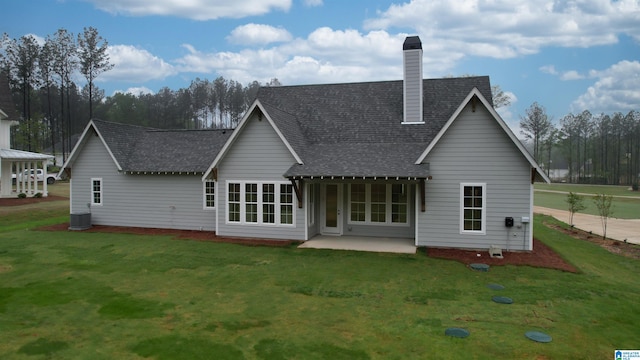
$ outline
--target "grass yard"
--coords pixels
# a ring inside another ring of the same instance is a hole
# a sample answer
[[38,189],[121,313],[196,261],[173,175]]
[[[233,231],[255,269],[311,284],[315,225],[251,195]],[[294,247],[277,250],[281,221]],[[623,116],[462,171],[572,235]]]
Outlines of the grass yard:
[[595,185],[554,184],[547,184],[535,183],[534,205],[564,210],[568,210],[568,206],[566,202],[567,193],[546,192],[545,190],[564,192],[573,192],[593,195],[583,195],[586,208],[579,213],[598,215],[598,211],[592,200],[594,194],[602,193],[614,196],[613,201],[613,217],[624,219],[640,219],[640,192],[628,191],[628,187]]
[[635,197],[640,199],[640,192],[636,191],[631,191],[628,186],[600,185],[577,184],[557,183],[546,184],[544,183],[535,183],[535,190],[547,190],[568,192],[594,194],[603,193],[607,195]]
[[[244,359],[398,359],[417,358],[440,359],[609,359],[615,349],[637,349],[640,308],[636,303],[640,295],[640,261],[614,255],[593,244],[580,241],[546,228],[541,222],[555,220],[535,216],[534,227],[537,237],[582,270],[577,274],[527,267],[492,267],[489,272],[474,272],[458,262],[429,258],[424,253],[405,255],[243,246],[231,244],[176,240],[167,237],[73,232],[51,232],[30,230],[43,219],[24,220],[21,229],[0,232],[0,356],[4,359]],[[542,331],[554,337],[552,343],[537,343],[524,338],[525,331]],[[446,327],[463,327],[471,332],[470,338],[460,339],[444,336]],[[512,305],[494,304],[490,298],[497,294],[515,299]],[[488,289],[487,283],[499,283],[506,288],[500,291]]]

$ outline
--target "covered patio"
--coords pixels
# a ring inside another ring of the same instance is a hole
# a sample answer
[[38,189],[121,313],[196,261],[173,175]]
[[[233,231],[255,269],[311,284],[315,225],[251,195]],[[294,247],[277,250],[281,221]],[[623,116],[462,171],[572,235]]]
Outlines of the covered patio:
[[410,238],[369,237],[359,236],[344,236],[318,235],[298,246],[298,248],[344,250],[397,253],[414,254],[416,251],[415,240]]
[[[11,149],[0,149],[0,197],[15,197],[22,192],[28,196],[32,196],[41,192],[43,197],[48,196],[47,181],[47,162],[54,157],[50,155]],[[40,188],[37,174],[37,169],[43,169],[42,183]],[[14,183],[12,174],[16,173],[15,184]]]

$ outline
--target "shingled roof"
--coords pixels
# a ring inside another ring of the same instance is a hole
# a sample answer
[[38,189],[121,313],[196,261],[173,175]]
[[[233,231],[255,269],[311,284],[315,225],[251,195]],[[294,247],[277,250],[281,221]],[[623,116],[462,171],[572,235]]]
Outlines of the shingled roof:
[[92,123],[110,150],[115,160],[120,166],[122,171],[129,172],[194,172],[201,173],[205,172],[231,134],[233,130],[163,130],[145,127],[103,121],[93,119]]
[[4,112],[7,116],[7,120],[19,120],[19,116],[16,110],[15,105],[12,98],[7,76],[4,72],[0,72],[0,111]]
[[467,96],[475,87],[490,103],[492,98],[489,77],[473,77],[433,79],[423,80],[423,124],[403,124],[403,81],[391,81],[296,86],[264,87],[260,89],[257,98],[298,155],[302,158],[303,164],[294,164],[284,175],[288,177],[308,176],[383,177],[428,177],[428,165],[416,165],[415,161],[431,142]]

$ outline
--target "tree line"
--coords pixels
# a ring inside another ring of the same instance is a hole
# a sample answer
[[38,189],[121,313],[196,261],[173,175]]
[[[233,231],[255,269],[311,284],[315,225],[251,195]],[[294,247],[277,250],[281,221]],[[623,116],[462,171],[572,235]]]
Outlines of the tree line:
[[[561,118],[556,125],[549,117],[544,107],[535,101],[526,111],[526,115],[521,117],[520,125],[523,134],[530,143],[534,157],[554,179],[562,179],[572,183],[623,185],[630,185],[637,191],[640,174],[640,112],[632,110],[625,114],[621,112],[593,114],[588,109],[576,114],[571,113]],[[564,169],[566,173],[559,173],[560,169]]]
[[[0,40],[0,72],[4,72],[9,78],[15,103],[19,104],[23,120],[12,131],[12,148],[40,152],[48,148],[67,156],[73,146],[72,136],[82,132],[91,117],[110,121],[166,129],[234,128],[254,99],[261,84],[255,81],[245,86],[238,82],[220,77],[213,80],[195,78],[186,89],[173,90],[165,87],[154,94],[115,93],[109,97],[95,85],[96,78],[113,68],[107,52],[108,43],[94,27],[89,27],[77,36],[62,28],[47,37],[42,45],[33,36],[27,35],[14,40],[5,33]],[[549,118],[544,107],[536,102],[521,117],[520,126],[534,157],[554,179],[562,178],[569,182],[580,183],[637,185],[640,171],[640,113],[593,114],[587,110],[577,114],[569,114],[560,119],[557,125]],[[495,84],[492,88],[494,107],[509,106],[509,97]],[[274,78],[264,86],[280,86],[279,81]],[[76,81],[82,75],[85,84],[81,89]],[[557,174],[558,169],[566,169],[566,174]]]
[[[31,34],[15,40],[5,33],[0,40],[0,72],[9,78],[14,101],[19,107],[22,118],[20,125],[12,129],[12,148],[39,152],[48,149],[66,156],[71,151],[75,134],[81,133],[90,119],[95,118],[116,122],[167,129],[234,128],[255,97],[261,84],[255,81],[245,86],[238,82],[219,77],[214,80],[195,78],[188,87],[175,90],[164,87],[154,94],[134,94],[118,92],[106,97],[104,91],[94,84],[99,75],[112,69],[107,51],[108,43],[92,26],[76,36],[65,29],[60,29],[53,35],[47,36],[42,46]],[[280,86],[279,81],[274,78],[265,86]],[[77,82],[78,74],[84,78],[85,85],[81,88]]]

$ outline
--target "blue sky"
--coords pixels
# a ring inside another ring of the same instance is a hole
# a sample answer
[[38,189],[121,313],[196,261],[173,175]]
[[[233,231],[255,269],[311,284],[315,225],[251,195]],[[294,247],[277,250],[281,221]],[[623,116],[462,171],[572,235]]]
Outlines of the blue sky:
[[[467,75],[486,75],[512,97],[512,105],[498,110],[518,135],[517,124],[533,101],[541,104],[555,121],[570,113],[587,109],[595,113],[640,110],[640,0],[410,0],[349,0],[29,0],[4,2],[2,30],[13,39],[30,34],[41,40],[63,28],[77,35],[85,27],[94,26],[109,43],[110,60],[116,67],[97,78],[97,85],[111,96],[115,91],[154,92],[165,86],[175,90],[186,86],[197,77],[213,80],[220,76],[247,84],[254,80],[264,83],[275,77],[285,85],[402,79],[402,42],[407,35],[419,35],[423,41],[425,78]],[[77,77],[78,85],[84,85],[82,78]]]

